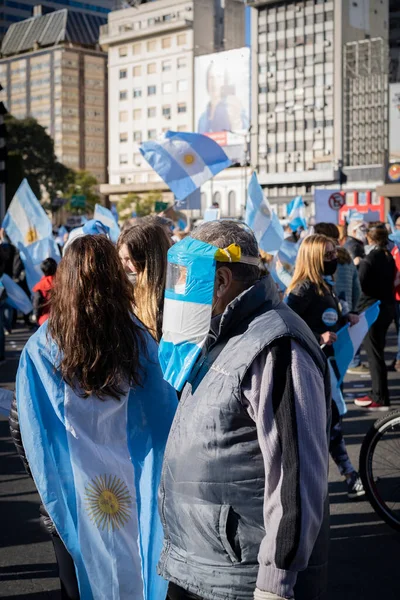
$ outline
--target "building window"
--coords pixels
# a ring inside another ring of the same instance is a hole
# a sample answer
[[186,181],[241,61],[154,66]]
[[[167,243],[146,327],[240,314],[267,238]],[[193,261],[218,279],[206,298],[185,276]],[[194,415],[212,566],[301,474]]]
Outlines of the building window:
[[134,131],[133,136],[134,141],[140,143],[141,143],[142,139],[142,135],[141,131]]
[[155,74],[157,71],[157,67],[156,63],[149,63],[147,66],[147,73],[150,74]]
[[147,44],[147,50],[148,52],[152,52],[156,51],[157,45],[156,46],[156,41],[148,41]]
[[136,98],[142,97],[142,90],[140,88],[136,88],[134,89],[133,90],[133,97]]
[[147,116],[148,118],[152,118],[156,117],[156,107],[149,107],[147,111]]
[[179,92],[186,91],[187,91],[188,88],[188,84],[187,80],[179,80],[177,83],[177,88]]
[[165,49],[170,48],[172,44],[171,41],[171,37],[167,37],[169,38],[163,38],[162,41],[162,48]]
[[126,46],[119,48],[119,57],[126,57],[128,54],[128,47]]
[[124,79],[127,78],[127,70],[125,69],[121,69],[119,72],[119,77],[120,79]]
[[128,111],[120,111],[119,114],[119,121],[122,122],[127,122],[128,120]]
[[171,116],[171,107],[169,106],[163,106],[162,111],[163,117],[167,118],[168,120]]
[[133,162],[135,166],[141,166],[141,154],[139,153],[135,153],[133,156]]
[[178,131],[182,132],[187,131],[187,126],[185,125],[180,125],[177,127],[177,131]]
[[119,157],[119,164],[121,165],[128,164],[128,155],[126,154],[120,154]]
[[186,113],[187,111],[187,107],[186,103],[179,103],[178,106],[178,112],[179,114]]
[[156,139],[157,135],[157,133],[155,129],[150,129],[152,130],[148,130],[148,138],[149,140],[153,140]]
[[124,91],[120,91],[119,93],[119,97],[120,101],[128,99],[127,98],[127,92],[125,89]]
[[233,218],[236,214],[236,195],[235,191],[231,190],[228,194],[228,216]]
[[162,71],[165,72],[171,71],[172,67],[172,62],[169,60],[162,62]]
[[219,191],[215,191],[213,195],[213,204],[217,204],[220,205],[221,201],[221,193]]
[[133,110],[133,119],[136,120],[140,120],[142,117],[142,113],[141,109],[137,109]]
[[141,43],[134,43],[132,47],[132,51],[133,55],[137,55],[141,54]]
[[179,57],[177,61],[177,68],[179,69],[186,68],[187,66],[187,61],[186,57]]
[[148,86],[147,91],[147,95],[149,96],[156,95],[156,86],[154,85],[150,85],[152,86]]
[[177,37],[177,44],[180,46],[185,45],[187,42],[187,37],[185,33],[183,34],[179,34]]
[[125,177],[121,177],[120,180],[120,184],[124,184],[126,183],[126,179]]
[[170,82],[164,82],[162,86],[162,90],[163,94],[170,94],[172,91],[172,83]]
[[142,72],[141,65],[138,65],[133,67],[133,75],[134,77],[138,77],[141,76]]
[[121,132],[119,136],[119,139],[120,143],[124,143],[128,141],[128,133],[126,132]]

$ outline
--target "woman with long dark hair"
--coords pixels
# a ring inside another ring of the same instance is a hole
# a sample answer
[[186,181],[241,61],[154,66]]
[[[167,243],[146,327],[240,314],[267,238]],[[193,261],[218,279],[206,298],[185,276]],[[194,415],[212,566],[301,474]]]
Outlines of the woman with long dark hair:
[[[334,357],[332,346],[337,338],[336,332],[348,321],[352,324],[358,323],[358,316],[351,313],[343,316],[340,302],[335,292],[333,276],[336,272],[338,261],[336,246],[332,239],[320,234],[316,234],[305,238],[300,247],[296,263],[293,279],[286,292],[287,296],[286,300],[289,307],[302,317],[316,337],[328,359]],[[341,418],[336,403],[332,400],[332,421],[330,443],[330,453],[338,468],[340,473],[346,480],[348,495],[350,499],[354,499],[365,494],[360,478],[349,458],[343,437],[341,425]]]
[[390,402],[387,378],[387,369],[384,355],[387,331],[395,315],[395,302],[394,285],[396,273],[396,267],[394,259],[388,249],[388,232],[383,225],[370,227],[367,233],[367,243],[372,247],[367,256],[361,260],[358,271],[362,290],[358,308],[360,312],[365,310],[379,300],[380,304],[380,312],[377,319],[370,328],[364,340],[364,347],[366,351],[372,380],[372,395],[355,399],[355,404],[366,409],[377,411],[389,411]]
[[103,598],[157,600],[166,596],[166,585],[156,574],[156,564],[161,546],[162,532],[157,510],[157,491],[164,448],[176,406],[176,393],[163,380],[158,361],[156,343],[132,314],[133,292],[113,244],[103,235],[86,235],[71,242],[59,267],[51,299],[51,312],[48,320],[28,342],[22,354],[17,377],[17,390],[11,416],[11,429],[19,451],[33,477],[42,501],[41,511],[45,525],[51,534],[59,567],[63,599]]
[[163,308],[167,268],[167,254],[172,243],[163,226],[158,224],[155,219],[144,219],[121,233],[118,242],[118,251],[125,270],[134,284],[134,295],[135,299],[134,310],[135,314],[146,326],[151,334],[158,342],[162,335]]

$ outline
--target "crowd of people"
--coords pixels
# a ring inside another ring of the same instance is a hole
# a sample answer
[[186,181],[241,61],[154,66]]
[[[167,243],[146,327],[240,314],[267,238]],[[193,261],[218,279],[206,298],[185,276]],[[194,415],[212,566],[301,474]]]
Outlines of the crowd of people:
[[[393,321],[400,333],[400,253],[385,224],[352,220],[346,228],[320,222],[307,232],[291,232],[285,237],[300,249],[294,266],[261,251],[251,230],[242,223],[228,220],[204,223],[174,239],[169,221],[154,215],[126,224],[115,247],[101,228],[69,237],[59,266],[49,258],[42,263],[43,277],[34,290],[34,322],[41,326],[29,340],[22,353],[10,418],[11,432],[18,451],[40,494],[42,520],[53,541],[64,599],[211,600],[322,600],[326,595],[329,535],[328,460],[330,453],[346,483],[349,499],[364,496],[362,483],[348,456],[342,430],[342,418],[332,397],[328,359],[334,359],[333,345],[343,325],[355,326],[364,310],[380,300],[380,314],[362,342],[369,364],[363,365],[358,351],[348,372],[372,377],[372,394],[354,400],[365,410],[382,411],[390,409],[387,368],[400,371],[400,352],[388,368],[385,361],[386,334]],[[174,367],[183,371],[194,345],[186,350],[186,332],[191,330],[190,314],[197,314],[207,335],[196,350],[194,364],[185,375],[185,386],[178,393],[164,380],[156,350],[165,330],[174,327],[174,343],[181,343],[181,362]],[[192,240],[181,247],[200,259],[218,249],[212,273],[212,303],[208,310],[201,293],[197,299],[192,293],[206,275],[178,264],[178,277],[171,283],[171,246]],[[0,249],[0,268],[22,284],[18,255],[4,236]],[[0,331],[12,329],[12,317],[0,306]],[[174,318],[164,310],[164,297],[177,304]]]

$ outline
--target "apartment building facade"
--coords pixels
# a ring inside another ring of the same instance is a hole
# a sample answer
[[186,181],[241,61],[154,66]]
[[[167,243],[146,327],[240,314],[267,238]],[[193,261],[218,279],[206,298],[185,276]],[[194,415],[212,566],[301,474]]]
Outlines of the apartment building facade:
[[117,198],[130,192],[139,193],[156,190],[161,191],[165,200],[172,200],[172,195],[165,184],[140,156],[139,147],[143,141],[159,138],[166,130],[181,131],[194,131],[194,58],[199,55],[212,53],[217,50],[237,48],[244,45],[244,20],[238,16],[244,14],[244,3],[238,0],[223,2],[215,0],[160,0],[109,13],[107,25],[101,28],[100,44],[108,53],[109,89],[109,183],[101,186],[102,193]]
[[261,183],[266,186],[270,200],[278,199],[282,204],[299,194],[311,201],[316,187],[373,189],[383,181],[387,154],[387,127],[389,4],[387,0],[293,0],[286,2],[269,0],[262,2],[248,2],[252,9],[252,162],[258,169]]
[[107,71],[106,56],[97,45],[100,24],[106,21],[101,18],[71,12],[63,10],[29,19],[11,26],[3,40],[0,64],[0,80],[3,86],[2,96],[9,112],[17,118],[34,117],[43,125],[54,140],[56,154],[60,162],[73,169],[86,169],[95,175],[99,182],[106,181],[107,149]]

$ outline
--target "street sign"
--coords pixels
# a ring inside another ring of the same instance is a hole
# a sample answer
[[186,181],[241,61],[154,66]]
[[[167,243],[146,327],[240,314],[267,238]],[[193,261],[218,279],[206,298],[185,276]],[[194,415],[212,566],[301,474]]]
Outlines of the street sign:
[[71,199],[71,207],[76,208],[85,208],[86,204],[86,196],[84,195],[73,195]]
[[331,209],[339,211],[345,204],[345,199],[344,194],[343,194],[339,192],[336,192],[330,195],[328,202]]
[[156,201],[155,204],[155,212],[158,213],[165,211],[168,208],[169,204],[168,202],[158,201]]

